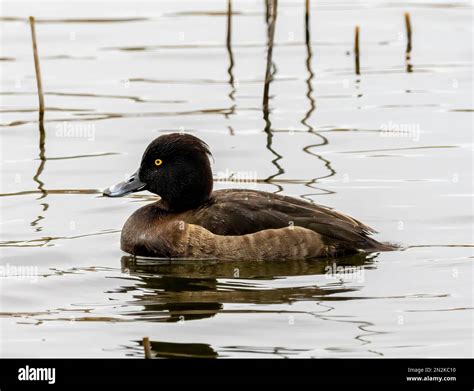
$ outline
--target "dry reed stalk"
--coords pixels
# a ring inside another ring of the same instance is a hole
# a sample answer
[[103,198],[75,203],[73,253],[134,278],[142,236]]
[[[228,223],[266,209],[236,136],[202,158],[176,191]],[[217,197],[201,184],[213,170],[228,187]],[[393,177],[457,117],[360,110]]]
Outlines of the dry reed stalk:
[[356,25],[355,30],[355,39],[354,43],[355,63],[355,71],[357,75],[360,75],[360,48],[359,41],[360,27]]
[[42,120],[44,113],[45,108],[44,103],[44,97],[42,85],[42,81],[40,67],[37,44],[35,26],[35,18],[30,15],[29,19],[32,39],[33,51],[35,65],[35,69],[37,85],[37,89],[39,101],[39,114],[40,120]]
[[149,339],[149,337],[143,337],[142,343],[144,348],[145,359],[150,359],[152,358],[151,351],[151,347]]

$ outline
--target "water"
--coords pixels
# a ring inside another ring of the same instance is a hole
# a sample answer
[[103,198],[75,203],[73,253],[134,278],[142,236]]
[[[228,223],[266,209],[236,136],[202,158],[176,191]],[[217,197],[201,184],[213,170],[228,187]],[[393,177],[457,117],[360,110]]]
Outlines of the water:
[[[472,75],[472,10],[470,2],[311,1],[311,47],[305,44],[304,2],[280,2],[273,55],[274,79],[270,85],[270,113],[261,112],[267,36],[263,1],[233,1],[231,45],[227,45],[226,2],[67,3],[10,1],[1,3],[1,215],[0,356],[5,357],[143,357],[142,337],[149,335],[154,353],[160,357],[190,356],[207,357],[473,357],[473,340]],[[155,136],[172,131],[187,131],[207,141],[214,155],[215,188],[246,187],[298,196],[343,211],[378,229],[378,239],[402,244],[400,251],[341,259],[293,262],[134,262],[119,250],[120,229],[128,216],[153,198],[148,192],[114,200],[102,197],[99,191],[136,170],[144,148]],[[29,28],[25,17],[35,15],[47,111],[42,133],[37,122],[37,98]],[[355,75],[352,51],[355,24],[361,25],[361,76]],[[403,11],[410,11],[413,30],[411,58],[407,61]],[[243,178],[273,179],[269,182],[238,183]],[[235,182],[221,180],[231,175]]]

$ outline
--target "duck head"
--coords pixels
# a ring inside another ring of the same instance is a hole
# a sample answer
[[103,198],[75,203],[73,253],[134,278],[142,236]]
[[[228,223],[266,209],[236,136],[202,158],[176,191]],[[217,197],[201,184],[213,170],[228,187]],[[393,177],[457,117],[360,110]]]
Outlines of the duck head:
[[135,192],[147,190],[160,196],[165,207],[170,210],[179,211],[193,209],[206,202],[211,196],[213,184],[212,173],[209,160],[210,152],[208,145],[197,137],[187,134],[172,133],[174,134],[162,135],[151,142],[144,152],[139,169],[127,179],[104,190],[103,195],[111,197],[119,197]]

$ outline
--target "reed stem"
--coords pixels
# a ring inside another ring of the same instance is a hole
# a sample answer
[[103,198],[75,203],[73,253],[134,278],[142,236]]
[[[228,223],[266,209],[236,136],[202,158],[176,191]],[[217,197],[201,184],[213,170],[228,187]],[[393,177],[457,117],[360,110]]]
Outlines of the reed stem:
[[151,347],[149,339],[149,337],[143,337],[143,341],[142,342],[144,349],[145,359],[150,359],[152,358],[151,351]]
[[39,102],[39,113],[40,121],[43,119],[45,107],[44,104],[44,97],[42,85],[42,81],[40,67],[38,52],[36,35],[35,26],[35,18],[31,16],[29,18],[32,40],[35,69],[37,85],[37,89]]
[[408,57],[412,49],[412,31],[410,18],[410,14],[407,12],[404,13],[404,14],[407,38],[407,42],[406,53]]
[[310,21],[310,0],[305,0],[305,40],[307,45],[310,44],[310,27],[309,29]]
[[354,43],[355,63],[355,71],[357,75],[360,75],[360,48],[359,41],[360,27],[356,25],[355,30],[355,39]]
[[227,3],[227,34],[226,41],[227,47],[230,47],[231,46],[231,42],[232,22],[232,0],[228,0]]
[[278,0],[272,0],[271,3],[270,23],[268,29],[268,43],[267,60],[265,77],[263,99],[263,106],[265,110],[268,110],[269,89],[272,76],[271,72],[272,60],[273,47],[274,39],[275,27],[277,15],[277,8]]
[[271,8],[270,2],[273,0],[264,0],[265,4],[265,20],[267,24],[269,23],[270,15],[270,6]]

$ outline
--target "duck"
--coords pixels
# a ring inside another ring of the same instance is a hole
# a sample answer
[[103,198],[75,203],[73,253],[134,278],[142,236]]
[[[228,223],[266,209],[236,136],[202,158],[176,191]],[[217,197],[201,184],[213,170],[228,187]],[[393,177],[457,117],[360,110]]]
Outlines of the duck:
[[121,197],[132,193],[146,190],[159,196],[157,200],[138,209],[127,219],[121,232],[120,249],[132,256],[174,259],[211,259],[240,261],[251,260],[281,260],[286,261],[344,256],[361,252],[377,252],[393,250],[393,245],[380,242],[371,237],[376,231],[352,217],[324,206],[290,196],[249,189],[226,189],[213,191],[213,176],[210,159],[212,155],[209,146],[199,138],[187,133],[171,133],[156,137],[145,150],[138,170],[125,180],[104,190],[103,195],[109,197]]

